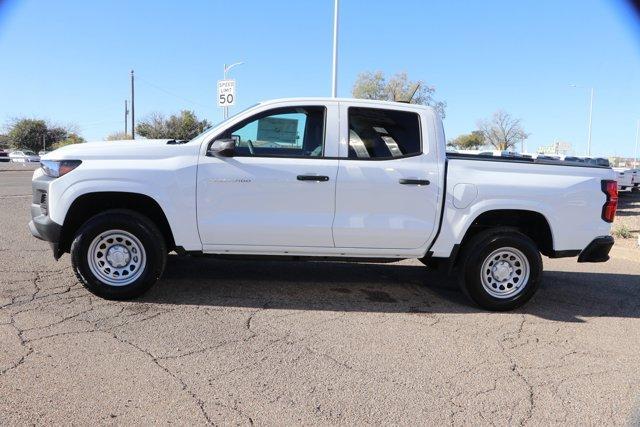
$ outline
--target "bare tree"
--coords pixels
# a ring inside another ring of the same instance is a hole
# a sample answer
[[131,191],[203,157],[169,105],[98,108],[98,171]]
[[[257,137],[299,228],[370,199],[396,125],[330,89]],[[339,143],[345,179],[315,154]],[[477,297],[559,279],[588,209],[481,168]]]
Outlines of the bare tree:
[[355,98],[394,101],[402,101],[431,106],[444,118],[445,114],[446,102],[442,101],[438,101],[434,99],[435,87],[427,85],[421,80],[411,81],[405,72],[396,74],[387,79],[381,71],[375,72],[364,72],[359,74],[352,90],[352,94]]
[[484,137],[484,141],[498,150],[507,150],[526,140],[530,134],[526,133],[522,127],[520,119],[513,118],[510,114],[502,110],[495,112],[490,120],[480,120],[477,125],[479,130]]

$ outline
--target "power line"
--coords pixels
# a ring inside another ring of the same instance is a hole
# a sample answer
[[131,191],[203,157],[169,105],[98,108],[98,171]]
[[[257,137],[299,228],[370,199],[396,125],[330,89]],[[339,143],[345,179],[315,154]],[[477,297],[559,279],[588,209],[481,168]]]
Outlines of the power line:
[[147,80],[138,76],[137,78],[143,82],[159,91],[160,91],[166,94],[182,100],[194,105],[209,109],[212,106],[206,105],[201,103],[184,97],[170,91]]

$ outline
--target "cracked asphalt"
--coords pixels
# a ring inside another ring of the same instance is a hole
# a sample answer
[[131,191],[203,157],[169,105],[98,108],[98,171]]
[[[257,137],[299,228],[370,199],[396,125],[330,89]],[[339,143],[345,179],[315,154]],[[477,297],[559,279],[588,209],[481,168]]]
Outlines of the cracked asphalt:
[[545,271],[540,291],[526,307],[511,313],[487,313],[469,305],[452,281],[429,271],[415,260],[389,264],[351,264],[332,262],[227,261],[170,256],[164,277],[144,298],[129,302],[110,302],[92,296],[75,281],[68,255],[55,263],[46,243],[32,239],[27,230],[31,171],[0,171],[0,424],[323,424],[614,424],[640,424],[640,258],[633,248],[615,246],[612,260],[604,264],[578,264],[573,260],[544,260]]

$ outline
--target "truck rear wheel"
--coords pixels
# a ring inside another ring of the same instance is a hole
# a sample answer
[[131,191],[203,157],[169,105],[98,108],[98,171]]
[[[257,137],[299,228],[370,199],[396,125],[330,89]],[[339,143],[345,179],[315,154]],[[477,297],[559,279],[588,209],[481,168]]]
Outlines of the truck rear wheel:
[[475,236],[464,246],[460,274],[460,286],[464,293],[473,301],[481,307],[489,310],[502,311],[514,309],[526,303],[536,292],[542,272],[542,260],[538,249],[534,242],[528,237],[514,229],[504,228],[497,228],[490,230],[484,231]]
[[166,245],[162,234],[152,221],[136,212],[127,210],[110,210],[97,215],[88,220],[77,232],[71,246],[71,259],[74,272],[81,283],[91,292],[103,298],[120,300],[134,298],[144,293],[160,278],[166,263]]

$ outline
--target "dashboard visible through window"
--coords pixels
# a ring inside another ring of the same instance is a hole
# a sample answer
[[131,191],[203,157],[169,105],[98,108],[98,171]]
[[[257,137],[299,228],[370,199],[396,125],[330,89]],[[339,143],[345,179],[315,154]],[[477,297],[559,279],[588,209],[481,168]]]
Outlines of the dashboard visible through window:
[[312,106],[308,107],[294,107],[274,109],[261,113],[242,122],[224,133],[226,138],[232,138],[236,140],[235,155],[246,156],[271,156],[294,157],[321,157],[323,152],[325,113],[325,108],[320,106]]

